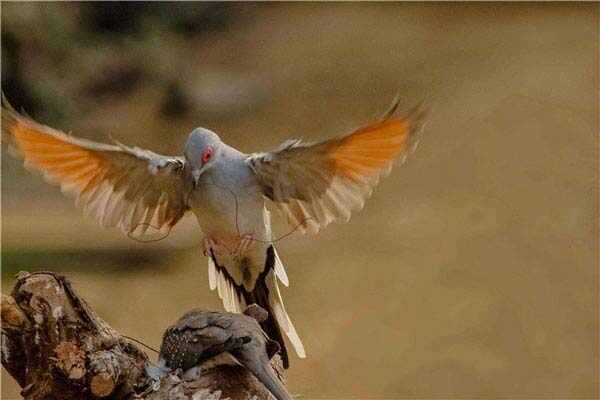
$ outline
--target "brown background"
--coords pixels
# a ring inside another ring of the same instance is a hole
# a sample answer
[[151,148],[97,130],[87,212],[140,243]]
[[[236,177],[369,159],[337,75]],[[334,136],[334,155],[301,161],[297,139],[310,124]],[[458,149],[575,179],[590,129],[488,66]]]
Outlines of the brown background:
[[[161,32],[163,13],[146,20],[144,35],[129,31],[98,46],[79,54],[95,36],[73,36],[82,15],[74,4],[30,5],[2,3],[3,43],[9,32],[22,40],[20,72],[36,117],[85,137],[104,140],[108,131],[122,141],[176,154],[191,129],[198,124],[214,129],[226,141],[248,152],[273,147],[290,136],[316,139],[344,132],[382,113],[397,91],[408,106],[424,96],[433,104],[425,134],[415,155],[383,181],[363,211],[355,215],[349,224],[331,226],[316,238],[294,235],[278,244],[292,284],[284,292],[289,312],[308,350],[307,360],[292,359],[288,379],[291,392],[307,398],[598,398],[598,4],[501,4],[233,4],[226,7],[227,22],[197,36]],[[66,273],[101,316],[120,331],[159,347],[162,329],[191,307],[221,308],[217,298],[207,287],[206,261],[202,256],[194,220],[186,219],[167,240],[147,246],[127,239],[118,231],[104,231],[82,216],[60,192],[3,155],[2,216],[3,291],[9,291],[16,270],[48,268]],[[99,96],[79,81],[102,72],[107,60],[121,66],[142,60],[143,79],[125,91]],[[173,117],[160,117],[164,82],[172,79],[187,98],[189,109]],[[18,398],[18,388],[3,370],[2,399]],[[44,40],[59,42],[59,56],[45,63]],[[7,65],[3,54],[3,88]]]

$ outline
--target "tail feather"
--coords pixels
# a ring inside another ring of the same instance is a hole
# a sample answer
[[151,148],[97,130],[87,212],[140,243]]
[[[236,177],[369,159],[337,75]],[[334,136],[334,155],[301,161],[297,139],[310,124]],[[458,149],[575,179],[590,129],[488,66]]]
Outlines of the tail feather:
[[209,287],[211,291],[216,289],[217,287],[217,279],[218,273],[214,260],[212,256],[208,256],[208,271]]
[[212,291],[216,289],[226,311],[237,313],[241,313],[247,305],[255,303],[266,310],[268,314],[268,319],[261,323],[261,327],[270,338],[278,342],[281,348],[281,357],[285,368],[289,368],[289,360],[282,333],[282,330],[289,339],[297,354],[301,359],[306,357],[305,349],[295,328],[286,311],[278,284],[278,280],[287,286],[289,282],[285,269],[274,247],[270,246],[267,251],[267,259],[265,269],[258,279],[253,290],[249,292],[244,289],[244,287],[235,285],[225,270],[216,263],[213,257],[209,257],[208,266],[209,285]]
[[274,265],[273,269],[278,279],[287,287],[289,286],[289,280],[286,272],[282,262],[281,261],[275,248],[273,246],[274,258]]
[[272,277],[267,276],[267,286],[270,293],[269,300],[271,312],[273,313],[276,321],[286,334],[293,346],[297,354],[301,358],[305,358],[306,356],[305,350],[302,342],[294,326],[285,309],[280,291],[274,274]]
[[277,400],[293,400],[293,398],[284,386],[267,360],[260,360],[263,362],[259,362],[254,358],[247,359],[247,355],[243,353],[241,354],[236,354],[236,358],[258,378]]
[[245,309],[246,303],[230,279],[228,279],[224,272],[218,269],[214,261],[213,257],[208,257],[208,266],[209,286],[211,290],[217,289],[217,293],[222,300],[224,308],[227,312],[240,313]]
[[266,282],[274,280],[274,276],[272,271],[269,271],[263,278],[257,281],[254,289],[250,292],[245,292],[244,296],[247,304],[257,304],[268,312],[268,316],[266,320],[260,323],[261,327],[270,339],[277,341],[280,346],[280,353],[284,368],[289,368],[289,359],[286,346],[282,334],[281,329],[276,316],[277,315],[271,305],[269,289]]

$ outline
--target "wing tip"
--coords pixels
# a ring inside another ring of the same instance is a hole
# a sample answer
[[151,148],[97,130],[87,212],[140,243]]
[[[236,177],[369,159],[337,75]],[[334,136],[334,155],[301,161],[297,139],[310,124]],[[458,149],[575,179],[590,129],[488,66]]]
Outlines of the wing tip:
[[7,97],[4,91],[0,91],[1,114],[2,114],[1,122],[2,128],[2,132],[3,136],[7,134],[14,136],[13,130],[16,125],[20,124],[31,123],[35,123],[31,117],[27,113],[23,111],[19,112],[12,106]]
[[409,109],[406,113],[406,118],[409,122],[411,126],[411,130],[415,133],[421,132],[425,125],[427,116],[431,111],[431,104],[423,97],[416,105]]
[[384,122],[390,119],[395,114],[398,109],[400,102],[401,97],[399,92],[397,92],[394,96],[394,98],[390,106],[389,106],[387,111],[381,117],[379,122]]
[[423,97],[412,106],[408,107],[400,107],[401,103],[401,97],[399,92],[397,92],[391,104],[379,120],[379,123],[384,123],[389,121],[398,119],[399,120],[408,121],[411,133],[422,130],[427,116],[431,111],[431,101],[427,97]]
[[19,120],[19,115],[10,104],[5,96],[4,92],[1,92],[1,114],[2,112],[1,121],[2,139],[5,140],[5,138],[14,136],[13,130]]
[[5,110],[15,114],[17,114],[17,113],[14,108],[10,103],[4,91],[0,91],[1,103],[2,112],[6,111]]

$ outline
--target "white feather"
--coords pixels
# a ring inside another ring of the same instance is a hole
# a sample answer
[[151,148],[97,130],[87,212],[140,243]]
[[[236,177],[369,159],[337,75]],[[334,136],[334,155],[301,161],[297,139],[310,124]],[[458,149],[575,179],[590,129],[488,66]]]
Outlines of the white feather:
[[287,287],[289,286],[289,281],[285,268],[282,263],[275,247],[273,247],[275,257],[274,270],[275,274],[283,284]]
[[[223,273],[215,268],[216,272],[216,286],[218,294],[221,299],[223,303],[224,308],[227,312],[240,313],[242,312],[241,306],[241,302],[239,296],[236,292],[236,289]],[[210,275],[210,263],[209,265],[209,277]],[[209,279],[209,285],[210,283],[210,277]]]
[[277,321],[290,340],[297,354],[301,358],[305,358],[306,356],[305,350],[301,340],[285,309],[275,274],[270,273],[266,278],[269,291],[273,295],[269,296],[270,304],[274,315]]
[[216,267],[213,259],[209,254],[208,259],[208,272],[209,286],[210,290],[215,290],[217,287],[217,272]]

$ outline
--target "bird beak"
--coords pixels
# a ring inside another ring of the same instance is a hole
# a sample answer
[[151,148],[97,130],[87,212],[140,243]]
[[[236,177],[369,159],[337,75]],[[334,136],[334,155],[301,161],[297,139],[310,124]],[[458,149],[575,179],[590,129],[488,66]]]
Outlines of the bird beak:
[[194,188],[197,188],[199,184],[199,180],[201,176],[204,171],[204,167],[201,168],[192,170],[192,175]]

